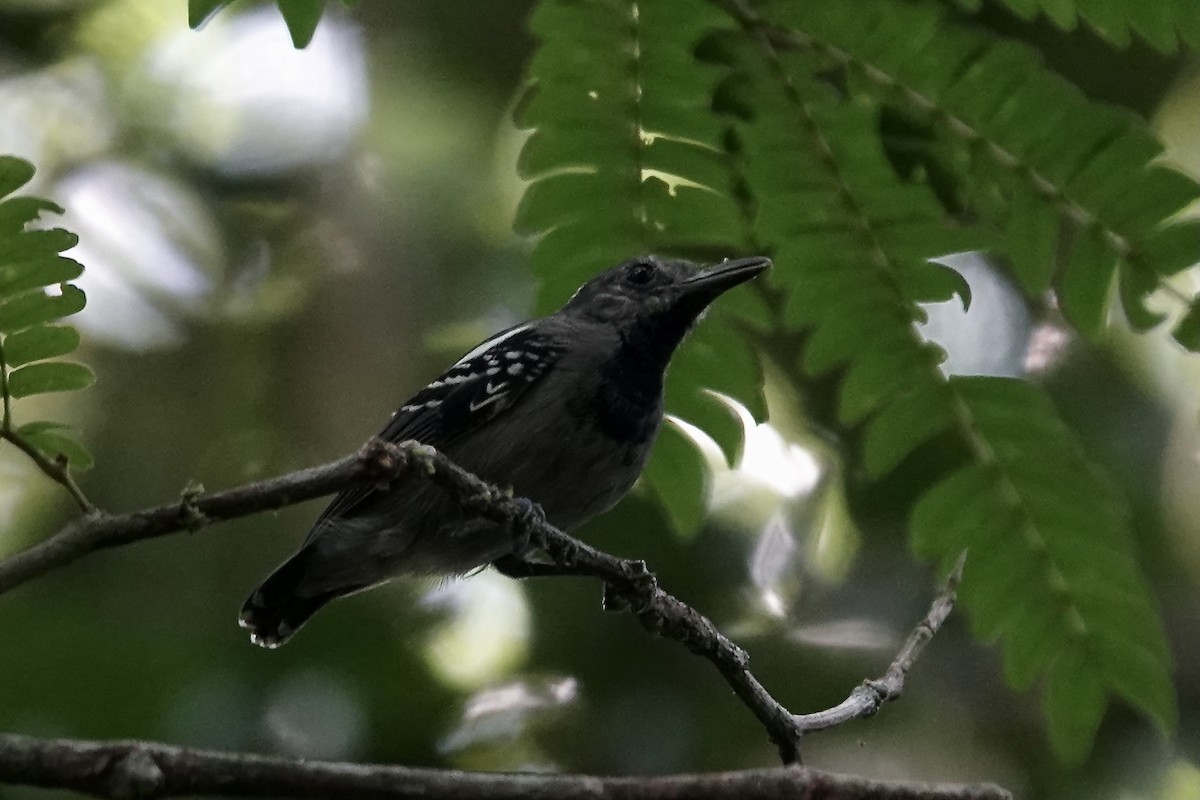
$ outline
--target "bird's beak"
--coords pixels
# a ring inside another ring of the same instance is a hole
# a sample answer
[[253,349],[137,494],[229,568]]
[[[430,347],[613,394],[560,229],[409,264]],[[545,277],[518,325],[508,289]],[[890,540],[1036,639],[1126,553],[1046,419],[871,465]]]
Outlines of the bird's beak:
[[753,278],[771,266],[771,260],[765,257],[750,257],[723,262],[708,268],[688,280],[684,281],[682,285],[685,293],[703,300],[709,302],[729,289]]

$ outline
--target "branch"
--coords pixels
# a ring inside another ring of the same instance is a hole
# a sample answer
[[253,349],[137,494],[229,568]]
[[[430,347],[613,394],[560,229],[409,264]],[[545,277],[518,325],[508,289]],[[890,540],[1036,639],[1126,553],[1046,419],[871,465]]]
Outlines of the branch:
[[645,800],[680,797],[708,800],[782,800],[802,797],[811,800],[1011,800],[1011,794],[990,784],[964,785],[883,782],[796,767],[734,772],[643,777],[486,773],[305,760],[199,750],[136,741],[108,742],[38,739],[14,734],[0,734],[0,783],[73,790],[104,798],[149,800],[186,795],[317,798],[474,800]]
[[826,710],[797,716],[796,720],[801,732],[822,730],[856,719],[874,715],[884,703],[896,699],[902,694],[908,672],[934,635],[938,632],[953,609],[967,554],[963,551],[943,587],[935,597],[928,612],[909,635],[897,656],[880,679],[864,681],[843,703]]
[[373,439],[355,455],[321,466],[211,494],[185,494],[175,503],[123,514],[113,514],[97,511],[74,520],[48,539],[0,562],[0,594],[93,552],[185,530],[195,531],[214,523],[281,508],[330,494],[355,485],[396,479],[407,470],[400,448]]
[[410,440],[399,445],[373,439],[353,456],[322,466],[212,494],[188,494],[174,504],[120,515],[96,513],[77,519],[51,538],[0,563],[0,593],[100,549],[124,545],[186,529],[193,531],[218,521],[283,507],[360,484],[385,484],[407,474],[423,477],[442,487],[463,508],[502,525],[548,555],[562,570],[596,576],[605,582],[605,608],[631,611],[649,632],[680,642],[712,663],[741,700],[765,728],[785,764],[798,764],[801,735],[876,713],[883,703],[900,695],[907,672],[931,636],[936,633],[952,607],[962,562],[882,679],[863,683],[842,703],[828,711],[796,716],[777,701],[748,669],[749,656],[701,613],[660,588],[644,562],[620,559],[595,549],[555,528],[527,499],[515,498],[458,466],[433,448]]
[[23,452],[45,475],[65,488],[84,514],[95,513],[97,509],[86,496],[78,485],[65,461],[52,460],[10,425],[7,392],[5,392],[5,420],[0,430],[0,439],[7,440]]
[[737,695],[763,725],[786,765],[799,761],[798,743],[801,733],[792,714],[773,698],[748,669],[749,655],[720,632],[710,620],[686,604],[662,590],[644,562],[621,559],[598,550],[566,534],[546,522],[540,515],[529,513],[527,502],[508,497],[431,448],[419,446],[409,449],[430,479],[448,492],[462,507],[527,535],[532,545],[544,551],[557,566],[601,578],[605,583],[605,607],[610,610],[629,610],[649,632],[678,641],[713,663]]
[[649,632],[677,641],[713,663],[739,698],[764,726],[785,765],[800,762],[799,742],[805,732],[820,730],[877,713],[882,705],[902,694],[907,672],[952,610],[965,558],[965,552],[934,601],[882,678],[862,683],[837,707],[807,715],[794,715],[778,702],[748,669],[749,657],[744,650],[721,633],[709,619],[661,588],[643,561],[620,559],[596,549],[560,531],[538,515],[529,513],[528,501],[507,496],[429,447],[405,442],[408,458],[421,465],[421,472],[447,491],[462,507],[529,536],[530,543],[546,552],[555,565],[575,574],[590,574],[605,581],[605,609],[632,611]]

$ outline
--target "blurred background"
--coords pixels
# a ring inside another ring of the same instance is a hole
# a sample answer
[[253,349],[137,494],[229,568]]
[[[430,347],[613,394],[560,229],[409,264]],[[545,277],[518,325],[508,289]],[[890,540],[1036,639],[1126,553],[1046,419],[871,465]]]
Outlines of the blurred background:
[[[521,185],[513,169],[522,139],[509,120],[534,43],[523,27],[532,3],[423,0],[364,2],[350,15],[334,2],[307,49],[297,52],[275,7],[240,1],[198,31],[188,30],[185,0],[0,0],[0,152],[26,157],[40,170],[29,190],[66,207],[65,226],[79,233],[88,308],[77,320],[96,387],[17,414],[71,420],[97,459],[81,485],[102,508],[121,511],[170,501],[187,487],[221,488],[341,457],[379,429],[396,406],[480,339],[532,313],[526,243],[509,231]],[[153,739],[203,747],[415,765],[632,774],[771,766],[774,748],[710,666],[677,645],[650,639],[631,618],[603,614],[594,581],[513,582],[489,572],[446,583],[405,581],[333,604],[283,650],[254,649],[234,621],[245,594],[299,543],[322,504],[317,503],[95,555],[0,598],[0,730],[47,736]],[[1017,696],[1004,686],[997,653],[972,641],[956,617],[918,665],[904,699],[873,719],[810,737],[804,754],[811,766],[888,778],[997,781],[1025,798],[1200,799],[1200,457],[1200,370],[1162,337],[1116,336],[1113,348],[1099,352],[1029,318],[1018,296],[984,258],[954,256],[977,295],[971,312],[933,307],[927,333],[950,349],[949,371],[1041,375],[1067,417],[1128,490],[1176,656],[1183,724],[1172,743],[1119,705],[1109,713],[1090,763],[1067,769],[1048,752],[1036,693]],[[705,451],[711,473],[710,514],[699,532],[676,532],[642,490],[580,534],[601,548],[649,561],[668,589],[706,613],[751,651],[757,676],[794,712],[835,705],[864,677],[878,675],[928,603],[938,578],[912,559],[894,523],[850,522],[836,452],[801,420],[767,374],[771,425],[756,424],[732,401],[714,396],[744,428],[747,443],[733,466],[686,423],[678,426]],[[1180,168],[1200,174],[1200,67],[1138,46],[1117,53],[1084,33],[1063,34],[993,12],[982,21],[1031,42],[1089,95],[1151,116]],[[0,556],[52,534],[74,511],[69,499],[10,448],[0,448]],[[52,793],[0,787],[0,798],[50,798]]]

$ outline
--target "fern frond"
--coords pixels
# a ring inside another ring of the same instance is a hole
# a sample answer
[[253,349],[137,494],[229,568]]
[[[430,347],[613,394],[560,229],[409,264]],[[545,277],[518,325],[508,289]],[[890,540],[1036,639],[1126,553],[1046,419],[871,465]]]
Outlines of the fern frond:
[[[326,0],[275,0],[286,25],[295,48],[303,49],[310,43],[324,11]],[[233,0],[188,0],[188,25],[194,29],[201,27]],[[343,0],[344,5],[353,5],[357,0]]]
[[1004,238],[1018,277],[1031,293],[1044,289],[1053,270],[1045,265],[1057,249],[1069,253],[1059,286],[1067,316],[1085,333],[1096,335],[1106,323],[1111,285],[1115,273],[1128,319],[1138,327],[1148,327],[1160,319],[1142,305],[1146,295],[1163,284],[1161,279],[1200,259],[1200,241],[1191,228],[1166,221],[1200,194],[1200,187],[1186,176],[1153,163],[1162,148],[1141,120],[1131,114],[1087,101],[1076,88],[1045,70],[1032,50],[955,23],[938,6],[889,0],[865,0],[849,15],[836,5],[817,3],[772,3],[765,12],[770,22],[788,31],[793,43],[815,52],[852,75],[858,88],[930,119],[934,130],[967,148],[977,168],[968,183],[996,190],[1001,201],[980,203],[979,210],[1008,235]]
[[923,339],[914,324],[924,318],[917,303],[944,300],[956,293],[968,300],[967,286],[957,274],[927,259],[988,244],[980,232],[953,226],[926,186],[900,182],[879,147],[877,109],[865,103],[844,103],[831,88],[811,78],[813,62],[799,53],[779,54],[769,50],[763,63],[747,57],[738,65],[755,116],[740,128],[744,162],[742,172],[756,205],[755,235],[774,250],[779,267],[774,278],[788,293],[783,317],[793,326],[812,331],[805,352],[805,369],[818,374],[840,367],[845,371],[838,412],[850,426],[867,420],[865,464],[875,478],[891,470],[923,442],[955,424],[952,401],[939,366],[944,354]]
[[953,378],[949,384],[975,434],[979,461],[948,476],[920,500],[912,519],[913,545],[924,555],[949,565],[962,547],[970,550],[961,595],[972,611],[972,625],[980,639],[1002,641],[1006,676],[1015,687],[1028,687],[1039,674],[1044,676],[1046,710],[1054,749],[1072,761],[1084,756],[1098,726],[1109,694],[1115,694],[1148,712],[1165,730],[1174,727],[1177,713],[1170,676],[1170,655],[1153,600],[1137,568],[1126,509],[1118,492],[1084,457],[1073,437],[1041,394],[1023,381],[999,378]]
[[1195,300],[1191,305],[1189,309],[1177,326],[1173,334],[1176,340],[1184,347],[1194,352],[1200,352],[1200,300]]
[[[538,5],[530,25],[540,44],[529,68],[534,87],[518,116],[518,124],[533,131],[520,157],[519,170],[529,181],[514,223],[519,232],[538,236],[531,261],[540,283],[539,306],[545,310],[562,303],[579,285],[601,271],[644,251],[668,255],[697,250],[738,253],[744,240],[743,216],[730,195],[730,180],[721,145],[722,122],[710,112],[710,94],[718,73],[697,63],[692,50],[706,33],[728,22],[700,0],[548,0]],[[703,427],[722,424],[726,433],[733,430],[717,406],[700,395],[702,386],[734,396],[762,416],[761,383],[755,363],[736,334],[711,318],[686,342],[668,374],[667,410]],[[664,441],[647,468],[646,477],[658,493],[686,501],[667,503],[668,509],[692,509],[688,515],[672,514],[679,529],[693,528],[704,502],[699,478],[680,486],[681,476],[700,473],[674,464],[681,455],[699,461],[698,453],[670,452]]]
[[[1073,31],[1081,20],[1100,36],[1119,48],[1128,47],[1135,35],[1162,53],[1176,52],[1178,40],[1192,47],[1200,47],[1200,7],[1192,0],[1162,0],[1158,2],[1140,2],[1124,3],[1107,0],[1000,0],[1017,16],[1029,20],[1040,14],[1057,27],[1066,31]],[[957,0],[959,5],[973,11],[981,8],[982,0]]]
[[[939,368],[941,353],[921,338],[914,325],[922,316],[918,303],[942,298],[952,283],[926,259],[939,254],[989,245],[980,231],[956,229],[926,186],[900,182],[879,147],[879,106],[860,93],[844,98],[824,79],[822,58],[791,52],[780,55],[764,42],[761,65],[742,62],[753,119],[742,127],[745,178],[758,208],[755,234],[776,248],[779,280],[786,280],[788,321],[810,332],[804,366],[815,373],[841,367],[840,413],[845,424],[865,424],[864,462],[871,476],[882,475],[936,434],[960,440],[968,461],[922,501],[913,534],[920,551],[928,557],[951,561],[966,547],[984,566],[967,569],[962,593],[981,633],[1002,641],[1010,679],[1021,687],[1044,675],[1052,742],[1067,757],[1079,757],[1090,744],[1110,691],[1120,693],[1168,726],[1175,715],[1165,647],[1157,616],[1133,559],[1128,529],[1115,492],[1095,474],[1045,400],[1030,385],[996,379],[946,379]],[[1121,655],[1130,638],[1152,655],[1137,662],[1137,680],[1121,672],[1131,663]],[[1030,588],[1020,599],[994,591],[997,580]],[[1081,546],[1099,525],[1104,551],[1096,555]],[[1079,657],[1078,630],[1060,620],[1084,621],[1087,658]],[[1004,627],[1015,614],[1029,630]],[[1126,611],[1112,601],[1117,594],[1131,598]],[[1062,592],[1068,592],[1072,606],[1062,611]],[[1081,700],[1079,686],[1096,689]]]
[[90,386],[95,378],[90,369],[80,363],[52,359],[72,353],[80,343],[78,333],[58,321],[83,309],[85,294],[69,282],[82,274],[80,263],[59,254],[77,244],[77,236],[63,229],[31,230],[26,227],[45,211],[61,213],[62,209],[49,201],[30,197],[8,197],[34,177],[34,166],[19,158],[0,156],[0,394],[3,404],[3,419],[0,423],[0,435],[31,453],[30,447],[42,452],[40,466],[53,472],[52,463],[64,459],[75,469],[87,469],[92,459],[68,433],[65,426],[49,422],[36,422],[16,427],[13,416],[14,400],[33,395],[76,390]]
[[307,46],[311,41],[323,13],[326,0],[275,0],[287,26],[295,48],[301,49]]

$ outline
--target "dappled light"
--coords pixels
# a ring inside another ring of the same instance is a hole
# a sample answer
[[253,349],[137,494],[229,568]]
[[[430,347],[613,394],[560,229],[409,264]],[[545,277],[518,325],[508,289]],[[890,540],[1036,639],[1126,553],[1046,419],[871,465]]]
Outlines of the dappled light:
[[354,25],[332,15],[304,50],[296,50],[273,9],[258,7],[216,17],[197,33],[177,25],[147,49],[139,91],[166,101],[158,123],[183,154],[202,165],[231,176],[259,176],[321,166],[346,155],[363,126],[368,108],[363,42]]
[[735,418],[742,433],[737,459],[731,465],[717,443],[699,428],[675,417],[669,418],[704,454],[711,485],[708,503],[713,520],[739,532],[749,539],[746,572],[753,600],[735,629],[749,633],[761,632],[764,615],[770,628],[794,625],[815,607],[812,601],[843,580],[854,559],[859,535],[841,510],[837,483],[819,459],[823,451],[788,439],[770,422],[757,422],[746,407],[733,398],[715,391],[708,394]]
[[100,341],[135,350],[177,345],[186,338],[186,322],[203,317],[226,263],[220,231],[210,210],[192,188],[170,176],[125,163],[97,162],[67,174],[52,192],[68,210],[63,222],[80,234],[80,243],[68,253],[83,264],[86,271],[79,284],[88,294],[89,304],[77,319],[82,330]]
[[79,56],[29,72],[0,73],[0,101],[6,110],[0,121],[0,152],[20,155],[45,166],[45,170],[35,177],[31,190],[45,193],[56,169],[63,169],[101,155],[116,144],[118,133],[117,116],[103,72],[93,59]]
[[276,750],[304,758],[344,759],[358,757],[367,732],[365,712],[354,692],[337,675],[315,671],[301,671],[287,676],[268,695],[262,719],[263,732]]
[[554,770],[559,768],[538,741],[538,733],[562,719],[563,715],[580,702],[580,687],[576,678],[531,675],[525,678],[484,687],[467,697],[463,704],[460,717],[451,731],[441,738],[438,744],[439,750],[469,763],[472,757],[488,759],[490,768],[532,770]]
[[857,650],[871,652],[888,652],[896,647],[899,637],[898,632],[890,627],[870,618],[860,617],[797,625],[789,630],[787,634],[789,640],[801,646],[819,648],[829,650]]
[[1019,377],[1025,373],[1031,323],[1025,304],[1015,288],[982,254],[969,252],[942,256],[937,261],[956,270],[970,287],[970,308],[964,309],[962,300],[956,297],[940,303],[923,305],[929,320],[919,328],[925,337],[942,347],[948,354],[940,368],[948,375],[985,375]]
[[491,570],[485,570],[468,578],[445,580],[425,595],[421,603],[440,618],[426,633],[424,653],[433,673],[445,683],[458,689],[474,689],[506,676],[523,665],[528,653],[532,624],[524,589],[521,585]]

